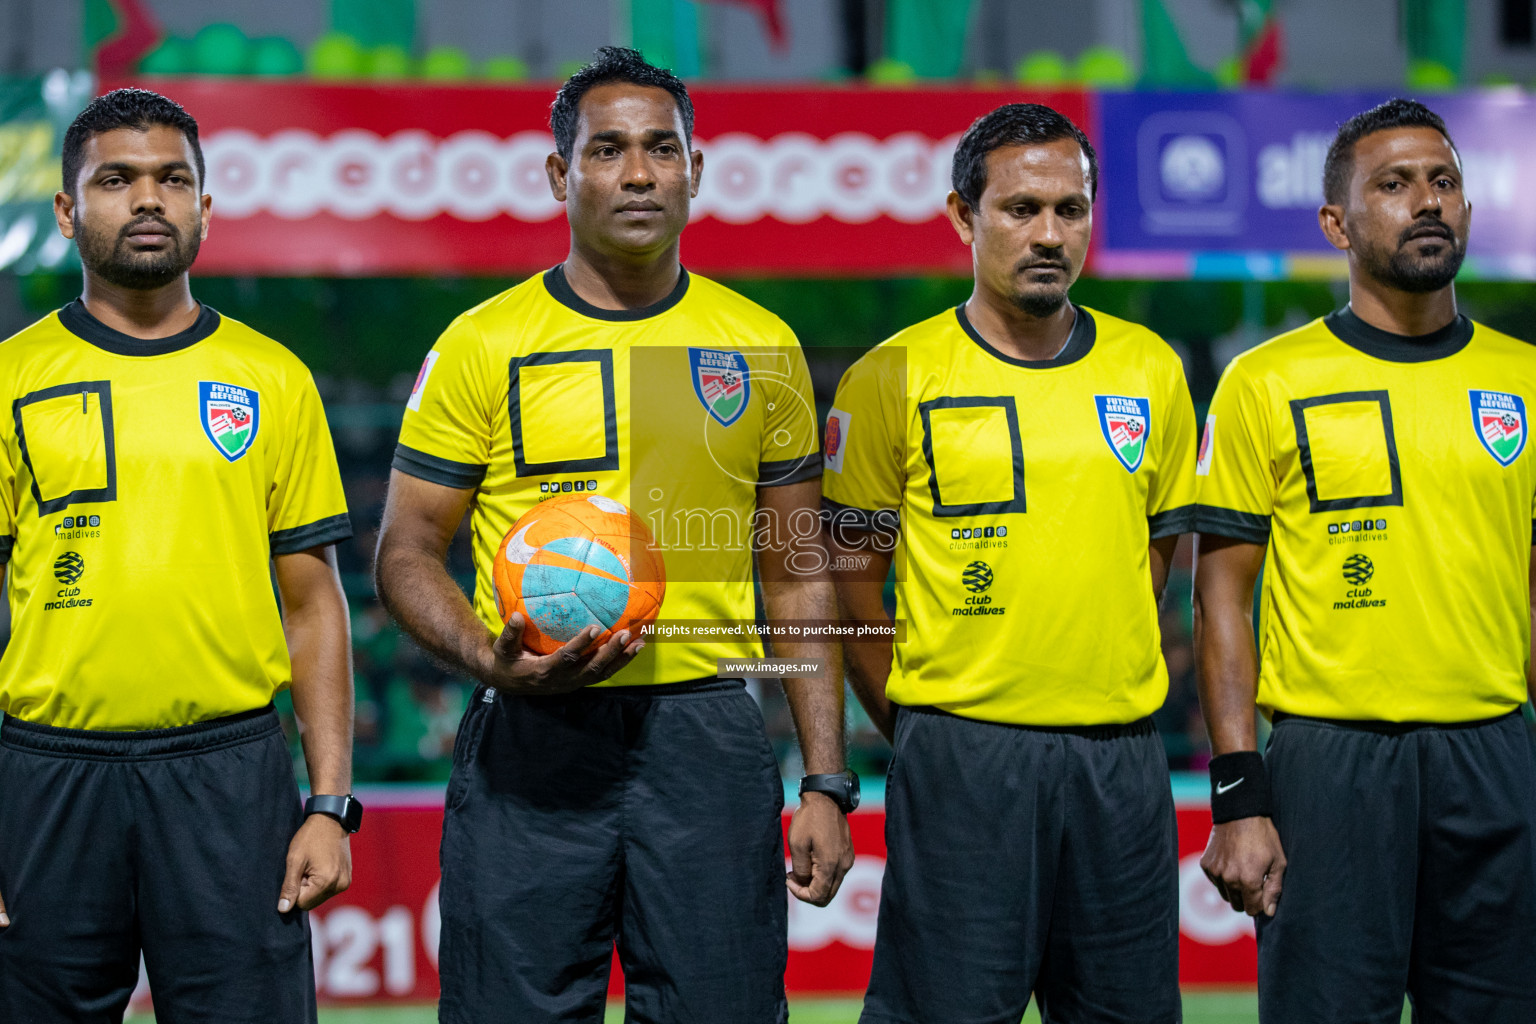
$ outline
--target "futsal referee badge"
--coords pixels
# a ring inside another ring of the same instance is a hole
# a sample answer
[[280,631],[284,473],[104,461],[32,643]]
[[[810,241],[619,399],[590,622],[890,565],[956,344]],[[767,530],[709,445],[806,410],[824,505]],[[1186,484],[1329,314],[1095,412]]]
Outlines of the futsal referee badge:
[[203,381],[199,383],[199,405],[202,425],[211,443],[230,462],[236,461],[249,449],[257,434],[259,414],[259,395],[253,390],[223,383]]
[[1118,396],[1094,396],[1102,433],[1116,457],[1127,470],[1135,473],[1143,461],[1150,419],[1149,399]]
[[1470,395],[1475,430],[1485,449],[1503,466],[1509,466],[1521,453],[1526,444],[1524,399],[1516,395],[1491,391],[1471,390]]
[[691,375],[696,394],[710,416],[723,426],[730,426],[742,416],[750,400],[750,378],[745,357],[740,352],[689,348]]

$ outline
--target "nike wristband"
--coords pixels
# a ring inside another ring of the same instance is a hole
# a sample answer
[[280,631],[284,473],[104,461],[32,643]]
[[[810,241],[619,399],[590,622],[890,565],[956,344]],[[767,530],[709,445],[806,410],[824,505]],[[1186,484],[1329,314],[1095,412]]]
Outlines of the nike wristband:
[[1268,778],[1262,755],[1255,751],[1241,751],[1213,757],[1209,765],[1211,788],[1211,804],[1213,823],[1220,824],[1248,817],[1269,817],[1271,813],[1271,802]]

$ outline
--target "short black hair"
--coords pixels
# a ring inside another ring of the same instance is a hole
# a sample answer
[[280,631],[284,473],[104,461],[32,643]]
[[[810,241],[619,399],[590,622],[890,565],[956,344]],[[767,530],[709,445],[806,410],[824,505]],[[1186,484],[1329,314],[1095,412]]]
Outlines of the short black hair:
[[137,88],[118,88],[92,100],[70,125],[64,136],[62,155],[62,190],[73,197],[82,165],[84,145],[94,136],[124,128],[145,132],[153,126],[167,126],[179,130],[187,140],[194,153],[197,182],[200,188],[205,181],[205,163],[196,120],[179,104],[155,92]]
[[621,82],[664,89],[672,95],[682,116],[685,130],[685,141],[691,144],[694,125],[694,109],[686,87],[682,81],[670,71],[651,64],[635,49],[616,46],[603,46],[596,51],[595,59],[578,70],[561,86],[551,107],[550,123],[558,154],[567,161],[572,158],[581,98],[594,86],[615,82]]
[[1456,149],[1442,118],[1418,101],[1398,97],[1354,116],[1341,125],[1326,154],[1323,172],[1323,190],[1325,202],[1331,205],[1341,205],[1345,199],[1353,169],[1355,145],[1362,137],[1381,131],[1400,128],[1431,128],[1441,133],[1452,148]]
[[1088,161],[1090,201],[1096,197],[1098,166],[1096,153],[1086,134],[1068,118],[1048,106],[1031,103],[1015,103],[1002,106],[977,119],[963,135],[953,157],[952,188],[971,209],[977,209],[987,181],[985,159],[990,152],[1008,146],[1046,143],[1062,139],[1071,139],[1077,142]]

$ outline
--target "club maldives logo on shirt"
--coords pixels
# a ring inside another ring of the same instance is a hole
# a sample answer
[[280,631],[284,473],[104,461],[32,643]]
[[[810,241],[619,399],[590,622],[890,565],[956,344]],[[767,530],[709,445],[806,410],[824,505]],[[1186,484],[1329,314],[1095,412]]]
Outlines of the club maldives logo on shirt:
[[199,385],[199,406],[202,424],[206,434],[217,450],[230,462],[236,461],[249,449],[257,434],[259,414],[259,395],[254,390],[224,383],[203,381]]
[[1526,441],[1526,426],[1525,405],[1521,396],[1493,391],[1471,390],[1470,395],[1475,430],[1485,449],[1503,466],[1509,466],[1522,452]]
[[692,381],[697,396],[711,416],[723,426],[730,426],[740,418],[750,401],[750,377],[745,357],[740,352],[689,348]]
[[1149,399],[1118,396],[1094,396],[1103,435],[1115,456],[1128,471],[1135,473],[1143,461],[1150,419]]

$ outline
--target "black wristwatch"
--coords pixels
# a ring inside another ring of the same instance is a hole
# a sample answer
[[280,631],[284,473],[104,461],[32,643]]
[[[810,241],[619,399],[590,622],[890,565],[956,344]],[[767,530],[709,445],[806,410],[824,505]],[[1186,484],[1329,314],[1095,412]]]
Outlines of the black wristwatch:
[[360,828],[363,812],[363,805],[350,795],[316,795],[308,798],[304,805],[305,817],[315,814],[321,814],[332,818],[341,824],[347,833],[356,833]]
[[803,777],[798,791],[802,797],[808,792],[822,793],[831,797],[845,815],[850,813],[858,807],[860,799],[860,784],[858,776],[852,770],[839,773],[825,774],[810,774]]

